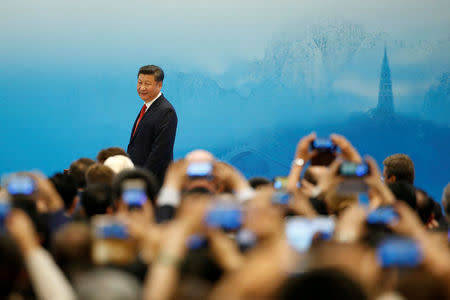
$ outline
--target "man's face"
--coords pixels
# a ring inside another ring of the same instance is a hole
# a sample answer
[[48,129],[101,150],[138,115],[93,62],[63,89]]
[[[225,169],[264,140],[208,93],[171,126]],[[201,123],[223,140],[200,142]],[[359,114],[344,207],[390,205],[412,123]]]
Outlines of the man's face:
[[143,74],[139,74],[138,78],[137,89],[138,94],[143,101],[147,103],[148,102],[154,99],[159,93],[162,87],[162,81],[160,82],[155,81],[154,75]]

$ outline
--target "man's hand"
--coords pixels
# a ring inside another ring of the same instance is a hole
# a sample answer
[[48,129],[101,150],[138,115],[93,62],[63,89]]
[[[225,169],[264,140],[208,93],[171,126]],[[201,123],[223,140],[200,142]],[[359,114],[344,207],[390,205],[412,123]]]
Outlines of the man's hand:
[[52,183],[43,175],[35,173],[28,174],[32,177],[36,184],[37,188],[36,204],[38,209],[41,213],[47,212],[51,213],[59,211],[64,209],[64,202]]
[[316,139],[316,134],[313,132],[308,135],[300,139],[297,145],[294,160],[299,159],[303,160],[303,164],[304,165],[300,166],[296,164],[292,164],[290,172],[288,177],[287,190],[292,193],[297,189],[297,184],[300,178],[301,171],[306,163],[315,155],[317,155],[317,150],[310,151],[310,145],[312,141]]
[[216,162],[214,165],[213,175],[219,185],[223,185],[230,188],[232,190],[237,191],[250,187],[247,181],[241,173],[236,169],[230,165],[224,162]]
[[361,163],[362,161],[360,154],[358,152],[353,146],[344,136],[336,134],[331,134],[330,137],[331,141],[338,146],[341,150],[341,157],[345,160],[351,161],[357,163]]
[[37,234],[34,228],[32,221],[26,213],[19,209],[13,209],[10,213],[7,219],[6,224],[7,229],[9,233],[17,243],[21,251],[24,256],[28,255],[29,253],[40,246]]
[[186,181],[187,179],[186,170],[187,172],[188,162],[184,159],[180,159],[180,160],[172,162],[169,166],[165,176],[165,178],[163,186],[173,188],[179,191],[182,187]]
[[300,158],[304,160],[306,162],[305,163],[310,160],[313,156],[317,154],[317,151],[311,151],[310,148],[310,143],[316,139],[316,134],[317,133],[313,132],[308,135],[304,137],[299,141],[297,145],[295,157],[296,159]]
[[367,214],[363,207],[358,205],[354,205],[344,210],[339,218],[336,224],[335,235],[335,239],[340,242],[354,242],[359,241],[362,237],[364,233],[366,228],[365,223]]
[[374,194],[374,197],[371,197],[371,201],[370,206],[372,210],[382,205],[393,205],[395,202],[395,197],[387,186],[382,182],[381,177],[381,173],[379,169],[375,160],[371,156],[366,156],[365,160],[369,167],[370,174],[364,177],[364,180]]

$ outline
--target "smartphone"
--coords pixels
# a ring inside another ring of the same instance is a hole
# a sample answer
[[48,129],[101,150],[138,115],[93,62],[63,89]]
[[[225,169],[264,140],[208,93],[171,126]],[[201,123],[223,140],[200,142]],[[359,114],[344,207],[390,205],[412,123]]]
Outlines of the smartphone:
[[205,248],[208,244],[208,240],[205,236],[197,234],[194,234],[190,236],[187,241],[187,248],[190,250],[197,250]]
[[278,190],[285,190],[287,188],[288,178],[288,177],[279,176],[275,176],[273,182],[273,187]]
[[370,170],[368,165],[365,163],[359,164],[352,162],[344,161],[340,166],[338,172],[339,175],[343,177],[361,178],[370,174]]
[[187,168],[187,175],[191,178],[205,178],[209,179],[212,178],[213,165],[209,162],[193,162],[192,164],[191,162]]
[[391,224],[399,219],[399,216],[392,206],[386,206],[385,207],[381,207],[374,210],[368,214],[367,219],[367,223],[370,224],[377,225],[375,224],[382,225],[386,225]]
[[13,175],[7,179],[7,183],[6,186],[7,190],[10,195],[29,195],[33,194],[36,189],[36,184],[34,180],[30,177],[25,175]]
[[205,222],[208,226],[217,228],[221,228],[225,230],[234,230],[238,229],[242,226],[243,218],[243,211],[240,205],[233,203],[222,203],[224,202],[214,204],[211,210],[207,214],[205,218]]
[[287,205],[290,203],[291,199],[291,194],[288,193],[283,191],[275,191],[275,192],[272,197],[272,203],[274,204],[283,205]]
[[420,265],[423,259],[423,253],[421,247],[414,240],[402,237],[389,237],[381,242],[377,248],[376,253],[377,259],[380,265],[385,268],[390,267],[416,267]]
[[146,190],[146,186],[145,182],[141,179],[130,179],[124,181],[122,185],[122,199],[127,205],[129,209],[140,209],[147,200]]
[[101,265],[108,264],[128,264],[132,262],[136,259],[138,251],[136,242],[130,238],[128,231],[124,224],[123,224],[113,216],[102,215],[93,217],[92,222],[92,234],[93,238],[92,255],[95,264]]
[[311,219],[300,217],[294,217],[288,219],[285,224],[286,235],[289,244],[296,250],[300,252],[304,252],[309,249],[314,238],[318,235],[323,239],[328,239],[332,237],[334,230],[334,219],[327,217],[319,217]]
[[311,142],[310,147],[311,150],[316,150],[319,152],[336,152],[337,148],[337,144],[336,146],[329,138],[317,138]]

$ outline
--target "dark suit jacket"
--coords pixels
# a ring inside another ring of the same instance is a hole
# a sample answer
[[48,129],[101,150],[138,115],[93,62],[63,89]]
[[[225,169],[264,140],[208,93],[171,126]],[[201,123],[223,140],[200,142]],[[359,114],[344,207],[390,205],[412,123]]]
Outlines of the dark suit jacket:
[[151,171],[158,178],[160,186],[162,184],[165,172],[169,164],[173,159],[173,148],[176,134],[177,122],[177,116],[174,108],[162,94],[153,103],[144,115],[137,128],[134,137],[133,132],[140,114],[137,117],[132,128],[130,140],[127,151],[135,166],[143,167]]

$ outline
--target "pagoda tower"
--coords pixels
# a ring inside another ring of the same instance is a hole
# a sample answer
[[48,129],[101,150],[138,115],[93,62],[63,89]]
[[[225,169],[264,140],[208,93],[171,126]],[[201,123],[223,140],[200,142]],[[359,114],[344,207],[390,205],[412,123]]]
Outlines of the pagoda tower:
[[376,109],[376,113],[385,115],[394,113],[394,108],[392,87],[391,74],[388,60],[386,46],[384,52],[384,59],[383,57],[379,87],[378,104]]

